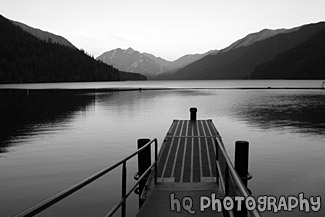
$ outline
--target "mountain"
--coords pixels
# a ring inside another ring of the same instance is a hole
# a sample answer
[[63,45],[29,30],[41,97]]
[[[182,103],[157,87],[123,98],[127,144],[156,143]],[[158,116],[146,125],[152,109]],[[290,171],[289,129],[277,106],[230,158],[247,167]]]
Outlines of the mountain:
[[33,35],[38,38],[47,42],[50,40],[51,42],[55,43],[76,49],[77,49],[75,46],[66,39],[61,36],[51,33],[34,28],[22,23],[15,21],[13,21],[11,20],[12,23],[21,28],[25,31]]
[[112,65],[122,71],[135,72],[140,73],[148,77],[152,78],[165,72],[173,72],[193,62],[198,60],[206,55],[211,52],[218,52],[216,51],[211,51],[207,53],[203,54],[186,55],[174,61],[168,61],[160,57],[157,57],[151,54],[147,53],[141,53],[131,48],[124,50],[119,48],[104,53],[97,57],[96,59],[101,61],[109,65]]
[[319,23],[306,25],[292,29],[270,30],[266,29],[259,32],[247,35],[245,38],[239,40],[228,47],[222,50],[216,55],[208,55],[201,59],[193,63],[186,66],[169,77],[168,79],[243,79],[248,78],[250,74],[255,68],[261,64],[274,59],[275,56],[281,53],[298,46],[312,37],[325,27],[325,23],[321,22]]
[[168,70],[165,65],[163,59],[155,57],[152,55],[143,53],[143,54],[138,51],[136,51],[131,48],[125,50],[119,49],[112,50],[104,53],[97,57],[96,59],[101,61],[107,64],[115,67],[122,71],[133,72],[137,72],[149,77],[154,76],[166,70]]
[[255,70],[251,73],[250,78],[253,79],[325,79],[325,28],[324,28],[310,39],[298,46],[294,48],[288,50],[278,55],[271,61],[265,63],[255,68]]
[[45,41],[38,38],[24,30],[20,27],[14,24],[9,20],[0,15],[0,83],[17,83],[40,82],[61,82],[84,81],[109,81],[113,80],[142,79],[146,77],[138,74],[131,74],[124,72],[120,72],[115,68],[94,59],[84,52],[69,46],[64,46],[51,40]]
[[190,54],[183,56],[176,60],[172,62],[173,68],[175,69],[179,69],[184,67],[190,64],[199,60],[208,55],[215,55],[219,53],[219,50],[211,50],[207,52],[202,54]]
[[264,29],[259,32],[255,33],[248,34],[247,36],[233,43],[229,46],[221,51],[222,52],[227,52],[229,51],[240,47],[249,46],[253,44],[258,41],[264,40],[268,38],[273,37],[279,34],[293,32],[299,30],[300,27],[295,27],[297,28],[289,29],[278,29],[276,30]]

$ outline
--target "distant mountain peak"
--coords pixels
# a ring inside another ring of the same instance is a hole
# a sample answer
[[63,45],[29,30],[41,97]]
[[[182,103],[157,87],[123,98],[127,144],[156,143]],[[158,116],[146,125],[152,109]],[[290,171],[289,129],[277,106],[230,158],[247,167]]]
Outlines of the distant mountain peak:
[[136,51],[130,47],[126,50],[124,51],[128,54],[132,54]]

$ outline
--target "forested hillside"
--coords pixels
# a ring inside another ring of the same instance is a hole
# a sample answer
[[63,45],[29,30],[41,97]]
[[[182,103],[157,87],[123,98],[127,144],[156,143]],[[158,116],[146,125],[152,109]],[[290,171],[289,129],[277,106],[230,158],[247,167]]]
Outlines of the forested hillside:
[[250,77],[252,79],[325,79],[325,28],[313,37],[304,43],[299,46],[289,50],[275,57],[275,59],[261,65],[255,69],[252,73]]
[[18,83],[41,82],[56,82],[89,81],[112,81],[134,79],[146,79],[142,75],[125,73],[119,71],[113,67],[96,60],[82,51],[54,43],[50,39],[46,42],[39,39],[28,33],[12,23],[7,19],[0,15],[0,83]]

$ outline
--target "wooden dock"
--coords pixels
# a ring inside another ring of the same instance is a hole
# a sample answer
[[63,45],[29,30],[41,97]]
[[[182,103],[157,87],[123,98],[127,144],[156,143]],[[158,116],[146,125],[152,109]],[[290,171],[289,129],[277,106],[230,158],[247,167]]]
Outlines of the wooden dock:
[[[174,120],[165,138],[159,153],[157,171],[157,185],[151,185],[145,193],[146,200],[136,216],[141,217],[153,216],[157,217],[164,216],[194,216],[188,210],[184,210],[182,206],[183,198],[189,196],[192,200],[192,209],[195,216],[222,216],[222,213],[208,209],[203,212],[200,211],[200,197],[205,196],[210,197],[214,193],[219,196],[220,195],[219,188],[216,181],[216,150],[215,139],[219,134],[211,120]],[[177,210],[171,210],[171,198],[176,198],[180,203],[181,210],[178,213]]]
[[[134,192],[139,194],[139,200],[140,210],[135,217],[174,217],[193,216],[216,217],[221,216],[244,217],[248,214],[253,217],[262,217],[256,208],[249,209],[243,204],[242,209],[236,210],[230,201],[235,196],[240,196],[248,199],[250,192],[247,188],[247,181],[253,177],[248,172],[248,161],[249,141],[235,141],[235,166],[233,166],[218,132],[211,120],[196,120],[197,108],[190,108],[190,120],[174,120],[164,140],[158,156],[158,142],[156,138],[151,140],[146,138],[138,139],[138,150],[125,158],[66,189],[16,215],[15,217],[28,217],[36,215],[115,169],[122,167],[122,194],[120,200],[104,217],[112,217],[120,208],[122,217],[126,217],[126,210],[127,198]],[[138,171],[133,178],[138,181],[127,191],[127,161],[136,156],[138,157]],[[151,146],[154,146],[154,162],[151,161]]]

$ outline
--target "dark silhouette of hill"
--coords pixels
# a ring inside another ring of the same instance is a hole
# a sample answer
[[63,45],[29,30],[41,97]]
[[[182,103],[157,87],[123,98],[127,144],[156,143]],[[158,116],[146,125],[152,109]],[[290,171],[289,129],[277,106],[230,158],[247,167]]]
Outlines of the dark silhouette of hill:
[[113,67],[96,60],[85,53],[84,51],[61,45],[57,43],[53,43],[52,40],[44,41],[30,34],[12,23],[12,22],[0,15],[0,83],[20,83],[43,82],[72,82],[76,81],[80,82],[85,81],[113,81],[133,79],[141,80],[146,78],[144,76],[136,74],[131,74],[124,72],[120,72]]
[[73,48],[77,49],[73,44],[66,39],[61,36],[57,35],[54,34],[49,32],[43,31],[39,29],[34,28],[22,23],[15,21],[10,20],[11,22],[17,26],[21,27],[23,30],[40,39],[46,41],[50,40],[54,43],[56,43]]
[[325,28],[314,36],[302,44],[276,56],[274,60],[270,61],[259,66],[251,73],[250,78],[253,79],[325,79]]
[[273,35],[269,37],[265,37],[261,40],[259,40],[244,46],[237,46],[229,50],[225,49],[220,51],[217,55],[209,55],[185,67],[169,77],[169,79],[246,79],[255,68],[261,64],[271,60],[277,55],[283,52],[293,48],[301,44],[309,39],[325,27],[325,23],[321,21],[321,23],[305,25],[294,29],[294,31],[290,31]]

